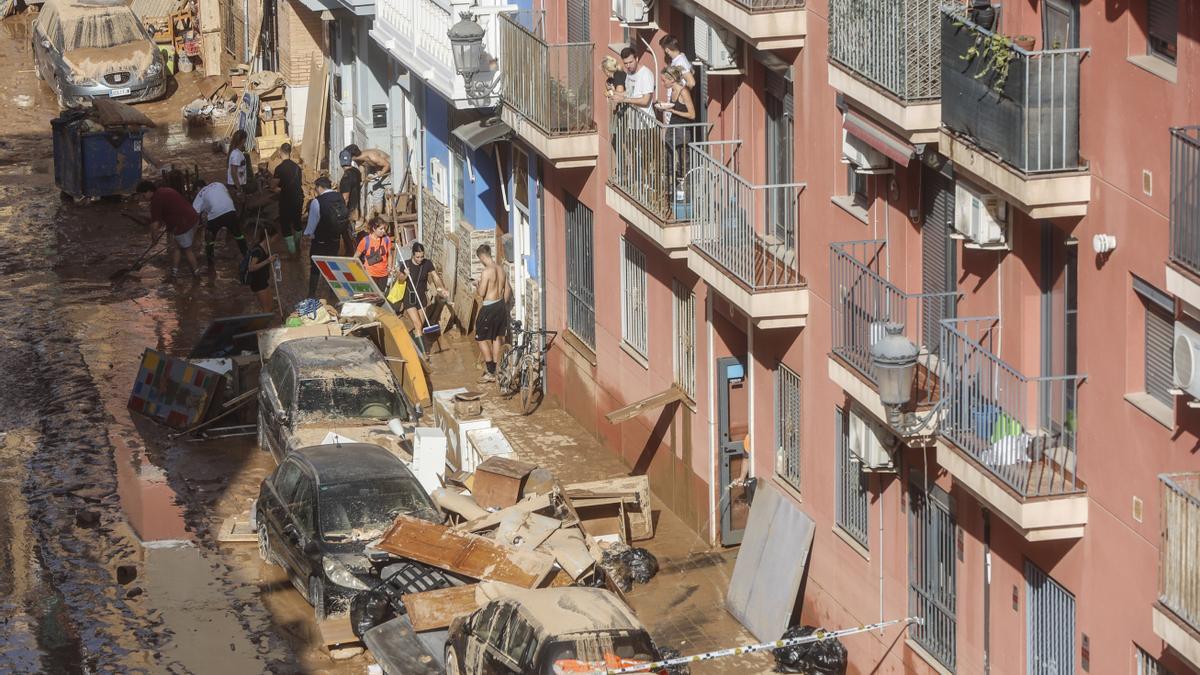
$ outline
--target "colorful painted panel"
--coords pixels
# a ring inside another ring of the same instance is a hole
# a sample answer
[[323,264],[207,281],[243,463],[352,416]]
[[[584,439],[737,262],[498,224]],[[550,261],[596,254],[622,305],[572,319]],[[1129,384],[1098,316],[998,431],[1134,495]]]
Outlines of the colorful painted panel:
[[221,380],[222,375],[179,358],[169,356],[148,348],[143,354],[142,361],[133,386],[128,408],[176,429],[186,429],[202,420]]
[[[272,327],[278,321],[275,314],[264,313],[258,314],[216,318],[209,324],[189,355],[189,359],[222,358],[236,354],[239,350],[234,338],[240,335],[252,333]],[[253,335],[246,343],[247,348],[253,349],[258,345]]]
[[383,296],[367,273],[361,261],[352,257],[312,256],[313,261],[340,301],[344,302],[360,299],[363,295],[370,294]]

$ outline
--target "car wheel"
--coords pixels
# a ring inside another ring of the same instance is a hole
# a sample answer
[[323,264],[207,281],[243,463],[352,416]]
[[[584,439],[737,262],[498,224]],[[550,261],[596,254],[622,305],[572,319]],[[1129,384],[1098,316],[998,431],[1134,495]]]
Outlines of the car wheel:
[[266,523],[260,521],[258,525],[258,544],[260,556],[263,562],[267,564],[278,564],[277,560],[270,547],[268,532]]
[[446,671],[447,675],[463,675],[459,665],[457,655],[452,646],[448,645],[446,648],[445,660],[446,664]]
[[314,576],[309,578],[308,587],[308,600],[313,606],[317,622],[321,622],[325,620],[326,616],[324,582],[318,577]]

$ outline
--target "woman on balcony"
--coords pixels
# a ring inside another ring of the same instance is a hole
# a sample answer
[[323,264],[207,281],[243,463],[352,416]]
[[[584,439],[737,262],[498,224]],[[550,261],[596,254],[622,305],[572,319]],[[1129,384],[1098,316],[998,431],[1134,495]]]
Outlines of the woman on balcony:
[[687,145],[692,139],[688,137],[694,127],[686,126],[696,122],[696,112],[691,92],[686,83],[684,71],[677,66],[667,66],[660,71],[661,81],[667,89],[667,101],[655,104],[661,112],[667,127],[665,137],[667,148],[667,175],[670,176],[676,202],[685,201],[684,181],[687,170]]

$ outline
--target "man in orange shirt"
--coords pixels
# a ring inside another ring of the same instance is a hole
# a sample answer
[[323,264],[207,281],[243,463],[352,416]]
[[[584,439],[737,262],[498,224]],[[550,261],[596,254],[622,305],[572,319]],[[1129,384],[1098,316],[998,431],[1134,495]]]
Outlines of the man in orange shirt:
[[391,262],[392,250],[392,244],[390,237],[386,235],[386,224],[380,216],[373,216],[369,222],[368,234],[359,241],[355,254],[364,263],[367,273],[372,279],[381,293],[386,294],[388,290],[387,284]]

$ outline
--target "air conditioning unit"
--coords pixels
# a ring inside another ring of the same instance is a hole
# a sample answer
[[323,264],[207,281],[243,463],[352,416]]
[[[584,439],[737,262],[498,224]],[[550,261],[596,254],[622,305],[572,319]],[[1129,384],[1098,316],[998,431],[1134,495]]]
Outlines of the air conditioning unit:
[[1173,360],[1173,370],[1175,385],[1193,398],[1200,399],[1200,333],[1186,325],[1177,321],[1174,325]]
[[856,409],[852,407],[849,412],[848,427],[848,449],[860,463],[861,470],[870,472],[895,470],[892,460],[881,439],[887,435],[876,423],[868,419]]
[[725,30],[712,25],[698,15],[694,20],[694,39],[697,58],[708,66],[708,75],[718,75],[724,72],[738,72],[738,64],[737,57],[739,44],[737,38]]
[[649,26],[653,21],[654,0],[612,0],[612,14],[623,26]]
[[889,169],[891,160],[843,128],[843,138],[842,153],[845,160],[855,165],[860,171],[875,171]]
[[983,192],[959,180],[956,184],[955,205],[955,229],[960,237],[966,239],[969,247],[1006,250],[1010,248],[1008,233],[1009,228],[1007,203],[997,195]]

